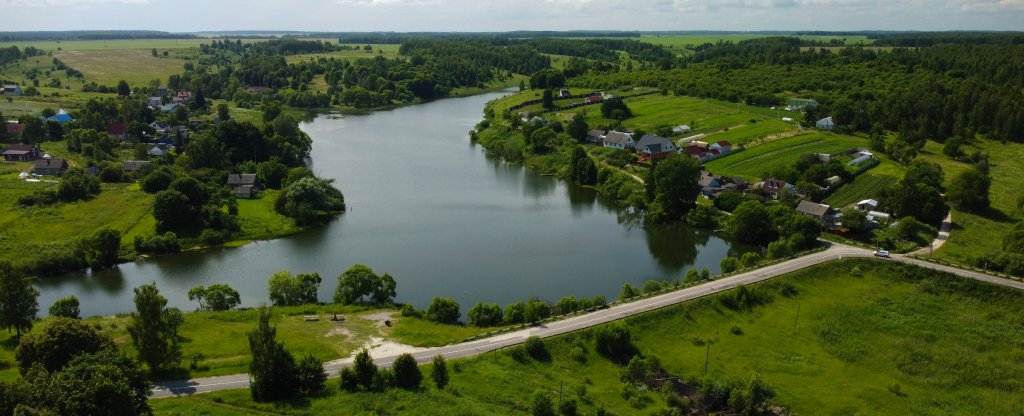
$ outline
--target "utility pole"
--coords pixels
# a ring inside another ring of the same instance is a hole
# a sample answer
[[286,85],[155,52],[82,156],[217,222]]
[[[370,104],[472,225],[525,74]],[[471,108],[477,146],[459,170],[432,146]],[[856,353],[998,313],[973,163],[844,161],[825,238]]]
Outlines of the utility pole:
[[794,332],[796,330],[802,304],[799,304],[798,302],[798,307],[795,319],[794,320],[794,326],[793,328]]
[[704,377],[706,380],[709,364],[709,357],[711,344],[710,341],[707,345],[706,356],[705,368],[704,373]]

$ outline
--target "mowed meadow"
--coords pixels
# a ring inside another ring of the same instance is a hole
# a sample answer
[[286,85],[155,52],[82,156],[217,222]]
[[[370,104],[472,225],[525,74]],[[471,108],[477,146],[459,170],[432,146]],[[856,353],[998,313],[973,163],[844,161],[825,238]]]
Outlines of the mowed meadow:
[[[747,288],[761,301],[749,308],[736,307],[736,290],[626,319],[636,351],[647,357],[658,357],[663,369],[690,385],[704,376],[705,358],[710,379],[744,383],[756,374],[776,392],[773,401],[794,414],[852,415],[857,414],[1020,414],[1024,406],[1024,293],[915,267],[877,260],[843,260],[816,266]],[[623,367],[594,351],[594,328],[545,340],[550,360],[520,359],[509,349],[449,362],[452,384],[440,391],[429,382],[429,366],[422,367],[427,378],[419,390],[353,393],[340,392],[337,381],[328,381],[328,391],[318,397],[266,404],[253,403],[246,389],[150,401],[158,415],[334,414],[446,415],[451,414],[527,414],[535,391],[548,391],[553,397],[576,401],[580,414],[594,414],[599,407],[618,415],[655,413],[668,407],[665,392],[628,389],[619,378]]]

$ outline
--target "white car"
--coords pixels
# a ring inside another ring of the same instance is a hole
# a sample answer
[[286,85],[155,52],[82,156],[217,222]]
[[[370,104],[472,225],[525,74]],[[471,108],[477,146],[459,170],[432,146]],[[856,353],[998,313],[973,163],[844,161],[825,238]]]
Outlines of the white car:
[[886,250],[878,250],[873,253],[873,255],[877,257],[890,258],[890,253]]

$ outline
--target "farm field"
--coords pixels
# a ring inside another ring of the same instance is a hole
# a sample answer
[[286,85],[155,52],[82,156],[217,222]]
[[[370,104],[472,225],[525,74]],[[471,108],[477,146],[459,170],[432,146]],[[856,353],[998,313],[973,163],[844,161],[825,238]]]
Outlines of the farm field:
[[794,164],[802,156],[814,153],[834,153],[867,146],[867,140],[851,136],[814,132],[785,139],[773,141],[753,147],[741,152],[717,159],[707,163],[707,169],[717,175],[730,176],[739,176],[750,179],[763,179],[762,175],[776,168]]
[[839,209],[865,199],[877,199],[881,190],[897,182],[898,179],[892,176],[876,174],[869,171],[860,175],[850,182],[843,185],[831,195],[825,199],[825,202],[835,208]]
[[[776,392],[773,401],[795,414],[1016,414],[1024,410],[1024,370],[1018,346],[1023,342],[1024,293],[899,264],[870,260],[843,260],[816,266],[750,288],[765,302],[747,310],[727,307],[736,290],[626,319],[634,347],[646,357],[657,357],[665,371],[690,383],[703,377],[706,355],[710,379],[744,383],[756,374]],[[633,391],[634,400],[625,399],[620,366],[594,351],[594,328],[545,340],[550,360],[515,359],[508,349],[448,363],[452,382],[442,391],[429,384],[429,368],[424,367],[425,382],[419,391],[392,390],[368,393],[343,393],[333,379],[321,397],[255,405],[246,389],[151,401],[157,415],[274,413],[278,414],[361,413],[424,415],[528,413],[535,390],[577,401],[580,414],[594,414],[600,406],[613,414],[652,414],[666,408],[665,394],[654,390]]]
[[303,54],[286,56],[286,60],[289,64],[304,61],[315,60],[321,57],[354,60],[364,58],[372,59],[377,56],[382,56],[390,59],[402,57],[398,53],[400,45],[394,44],[371,44],[372,51],[365,51],[360,48],[366,45],[346,44],[345,45],[359,48],[361,49],[311,54]]
[[807,40],[825,42],[838,38],[845,39],[847,45],[862,44],[870,44],[874,42],[865,36],[838,36],[804,35],[765,34],[747,33],[709,33],[705,34],[684,34],[676,35],[642,34],[639,41],[663,46],[678,53],[689,53],[688,48],[708,43],[727,42],[738,42],[747,40],[778,36],[792,36]]

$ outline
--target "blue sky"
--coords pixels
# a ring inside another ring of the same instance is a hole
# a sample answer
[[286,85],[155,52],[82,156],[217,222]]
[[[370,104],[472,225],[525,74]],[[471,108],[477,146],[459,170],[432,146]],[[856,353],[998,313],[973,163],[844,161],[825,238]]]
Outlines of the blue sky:
[[1024,0],[906,0],[628,0],[517,0],[513,1],[467,0],[0,0],[5,30],[147,29],[180,32],[212,30],[389,31],[482,31],[604,29],[631,30],[1024,30]]

